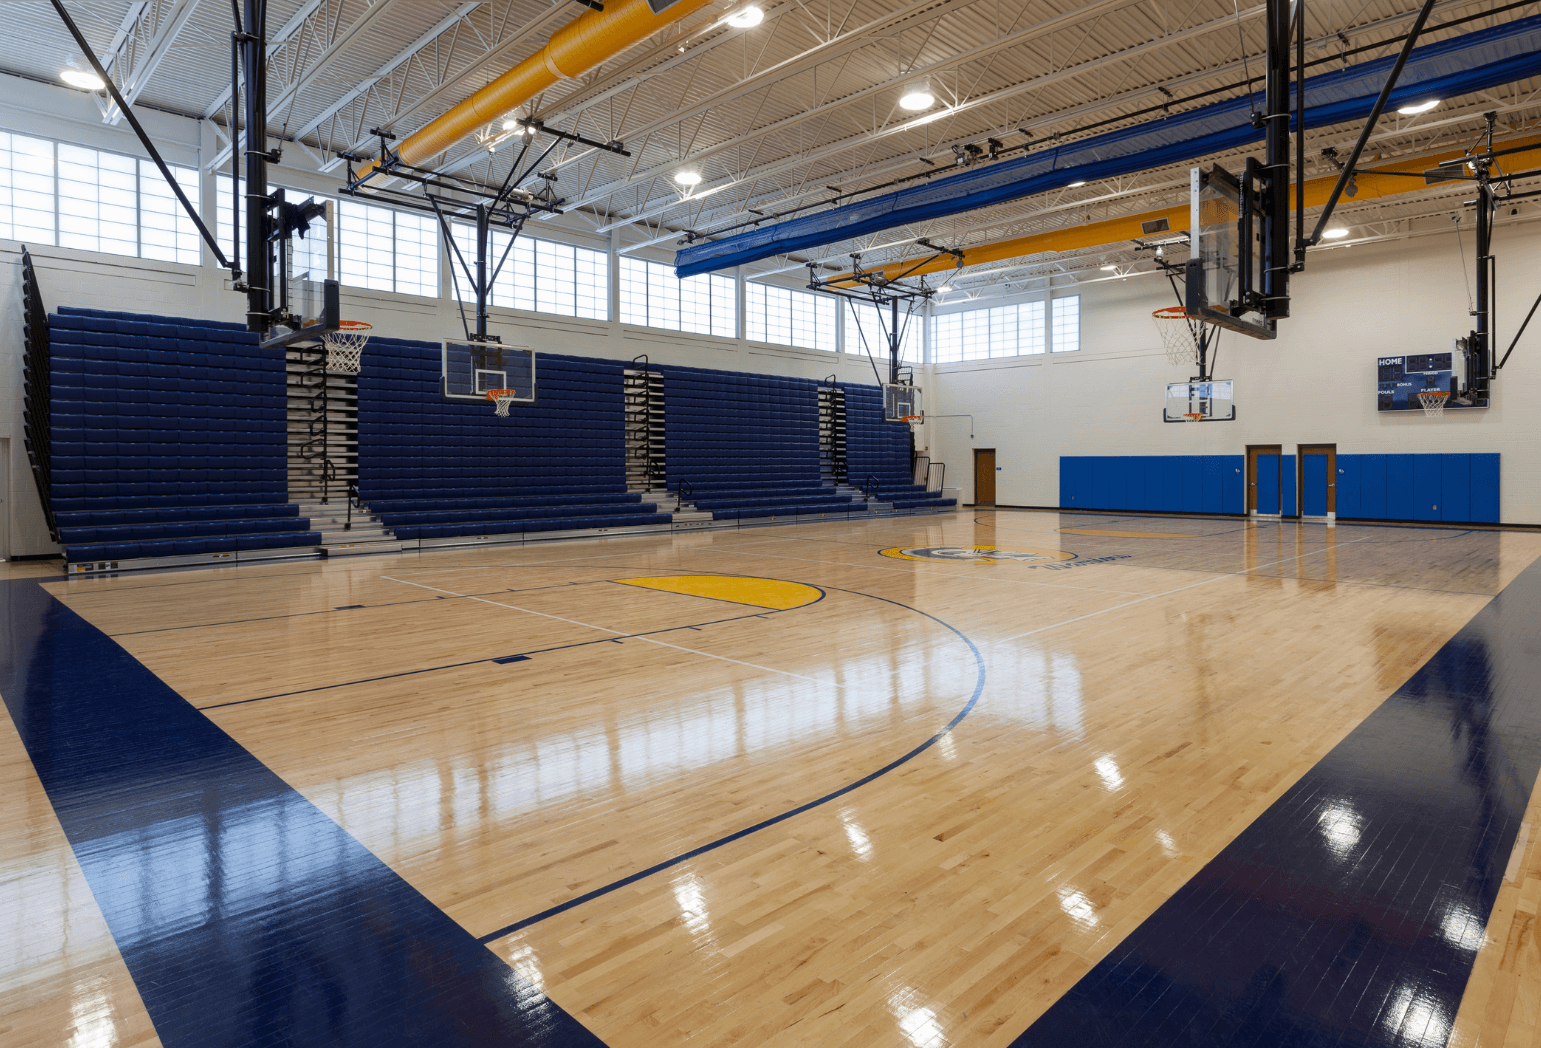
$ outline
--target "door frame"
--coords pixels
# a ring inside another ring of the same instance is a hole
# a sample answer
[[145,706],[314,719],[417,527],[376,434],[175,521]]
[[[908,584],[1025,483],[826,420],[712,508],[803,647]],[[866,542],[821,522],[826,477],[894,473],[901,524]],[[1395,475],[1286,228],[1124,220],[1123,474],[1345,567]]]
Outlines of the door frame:
[[1274,454],[1280,457],[1280,486],[1278,504],[1279,502],[1281,518],[1283,505],[1282,490],[1283,481],[1282,470],[1282,444],[1245,445],[1245,460],[1246,464],[1244,516],[1257,516],[1256,465],[1256,455],[1261,454]]
[[[973,471],[972,480],[974,495],[972,505],[976,506],[980,505],[978,480],[979,476],[979,462],[981,453],[988,453],[994,456],[998,453],[996,448],[973,448]],[[994,506],[997,501],[996,497],[991,499],[989,505]]]
[[1336,513],[1336,443],[1310,443],[1297,445],[1296,463],[1297,473],[1297,503],[1298,517],[1305,518],[1304,505],[1304,465],[1305,455],[1309,452],[1315,453],[1324,452],[1327,457],[1327,504],[1326,521],[1335,521]]

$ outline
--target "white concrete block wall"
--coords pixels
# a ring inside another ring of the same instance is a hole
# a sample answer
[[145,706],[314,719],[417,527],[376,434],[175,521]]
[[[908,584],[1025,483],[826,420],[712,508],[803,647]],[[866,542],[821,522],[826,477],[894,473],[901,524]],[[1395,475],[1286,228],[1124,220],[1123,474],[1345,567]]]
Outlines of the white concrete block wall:
[[[1388,243],[1311,252],[1306,271],[1292,280],[1292,314],[1272,343],[1224,334],[1215,376],[1236,381],[1237,421],[1169,425],[1162,422],[1164,384],[1187,379],[1187,370],[1167,364],[1150,312],[1175,302],[1165,279],[1150,275],[1087,283],[1082,289],[1082,350],[1073,353],[928,368],[927,414],[973,413],[975,438],[969,440],[967,419],[938,419],[920,428],[918,442],[947,465],[966,502],[973,502],[972,448],[996,448],[998,505],[1057,506],[1060,455],[1243,454],[1247,445],[1328,443],[1344,454],[1435,452],[1499,452],[1502,456],[1501,519],[1507,523],[1541,524],[1541,320],[1534,321],[1495,386],[1492,408],[1449,412],[1443,420],[1426,420],[1420,412],[1381,413],[1376,410],[1376,357],[1444,351],[1472,325],[1454,232]],[[1507,345],[1541,286],[1541,223],[1500,226],[1496,235],[1499,348]],[[1464,237],[1468,268],[1473,248],[1469,219]]]

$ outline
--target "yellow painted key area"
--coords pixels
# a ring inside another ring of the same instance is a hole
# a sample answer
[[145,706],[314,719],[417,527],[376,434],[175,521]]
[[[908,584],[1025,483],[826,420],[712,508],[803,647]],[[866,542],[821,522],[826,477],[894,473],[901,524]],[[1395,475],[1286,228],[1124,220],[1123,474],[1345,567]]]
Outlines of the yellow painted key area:
[[814,586],[774,579],[739,576],[678,575],[636,578],[621,578],[614,581],[622,584],[776,610],[787,610],[815,603],[824,596],[823,591]]

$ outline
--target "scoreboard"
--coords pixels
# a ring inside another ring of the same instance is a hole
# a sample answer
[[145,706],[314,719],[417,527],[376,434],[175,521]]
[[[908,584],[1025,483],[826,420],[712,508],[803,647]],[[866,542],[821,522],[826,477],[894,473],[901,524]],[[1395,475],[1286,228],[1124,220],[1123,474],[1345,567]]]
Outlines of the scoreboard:
[[1456,366],[1464,369],[1465,353],[1444,352],[1377,358],[1377,411],[1422,410],[1418,397],[1419,393],[1439,391],[1450,394],[1445,404],[1447,409],[1489,406],[1487,398],[1461,400],[1461,386]]

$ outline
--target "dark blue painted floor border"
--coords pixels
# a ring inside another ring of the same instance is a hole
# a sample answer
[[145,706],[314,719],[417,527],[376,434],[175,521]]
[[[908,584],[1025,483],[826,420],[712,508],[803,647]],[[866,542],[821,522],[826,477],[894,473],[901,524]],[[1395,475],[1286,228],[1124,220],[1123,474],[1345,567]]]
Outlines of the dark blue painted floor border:
[[113,641],[42,589],[38,579],[6,581],[0,635],[0,692],[161,1039],[168,1048],[315,1045],[374,1048],[382,1045],[604,1048],[597,1039]]
[[1403,685],[1017,1039],[1012,1048],[1283,1048],[1287,1046],[1444,1046],[1448,1037],[1541,764],[1541,565],[1538,560],[1518,576]]

